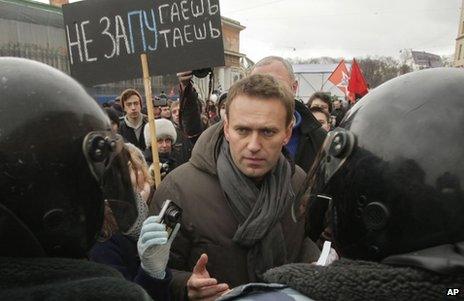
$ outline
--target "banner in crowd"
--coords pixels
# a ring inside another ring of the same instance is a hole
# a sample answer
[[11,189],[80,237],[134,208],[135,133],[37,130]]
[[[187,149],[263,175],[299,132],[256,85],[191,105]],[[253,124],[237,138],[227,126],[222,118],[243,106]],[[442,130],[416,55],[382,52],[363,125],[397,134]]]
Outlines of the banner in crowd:
[[329,77],[327,80],[331,82],[336,86],[346,95],[348,95],[348,90],[347,90],[349,79],[349,73],[345,63],[342,59],[336,68]]
[[219,0],[87,0],[63,5],[63,13],[71,75],[86,86],[142,77],[140,54],[147,53],[151,75],[159,75],[224,65],[224,55]]
[[354,58],[352,63],[351,70],[350,79],[348,84],[347,89],[349,92],[349,98],[352,103],[355,103],[357,99],[362,97],[368,93],[368,87],[367,82],[364,77],[361,70],[360,66],[358,64]]

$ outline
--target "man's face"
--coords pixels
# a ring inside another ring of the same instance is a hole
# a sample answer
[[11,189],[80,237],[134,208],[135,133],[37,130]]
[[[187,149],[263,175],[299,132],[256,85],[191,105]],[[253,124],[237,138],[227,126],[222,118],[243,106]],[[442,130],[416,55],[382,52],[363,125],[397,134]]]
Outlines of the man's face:
[[321,100],[322,99],[317,98],[313,100],[310,107],[312,108],[314,107],[318,107],[329,114],[330,114],[329,109],[329,108],[328,104]]
[[116,133],[114,134],[118,133],[119,125],[119,124],[111,122],[111,129],[112,133]]
[[141,103],[139,97],[136,95],[131,95],[124,103],[124,110],[129,118],[134,118],[132,119],[138,118],[141,113]]
[[326,115],[320,112],[312,112],[313,115],[319,122],[326,131],[330,131],[330,125],[327,120]]
[[341,102],[339,100],[335,100],[333,103],[334,110],[335,109],[340,109],[341,107]]
[[170,153],[172,149],[172,141],[170,137],[166,137],[158,139],[157,140],[158,149],[159,153],[164,154]]
[[242,173],[256,181],[260,181],[277,163],[280,156],[283,145],[287,144],[290,138],[292,130],[292,124],[286,125],[286,111],[284,105],[276,99],[262,99],[245,95],[239,95],[234,99],[229,108],[229,118],[225,118],[224,129],[224,133],[229,145],[233,161]]
[[221,120],[225,120],[226,118],[226,113],[225,106],[221,106],[220,110],[220,114]]
[[177,125],[179,125],[179,106],[174,106],[171,111],[172,117],[172,121]]
[[159,106],[155,106],[154,109],[154,114],[155,118],[160,118],[161,116],[161,108]]
[[285,67],[280,61],[275,61],[271,63],[266,65],[256,67],[252,70],[251,75],[256,74],[267,74],[272,76],[276,79],[282,81],[292,92],[295,96],[298,88],[298,82],[292,79],[288,73],[287,69]]
[[160,112],[161,117],[166,119],[170,119],[171,115],[170,107],[168,106],[165,106],[161,107],[161,114]]

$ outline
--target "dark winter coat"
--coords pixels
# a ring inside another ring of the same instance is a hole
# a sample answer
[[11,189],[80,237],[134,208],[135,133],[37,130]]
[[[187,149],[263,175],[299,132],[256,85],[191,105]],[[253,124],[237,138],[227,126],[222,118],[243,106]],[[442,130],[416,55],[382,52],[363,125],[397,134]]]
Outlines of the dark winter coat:
[[174,124],[176,131],[177,135],[177,139],[175,143],[174,143],[172,147],[172,151],[179,165],[186,163],[190,159],[191,155],[196,139],[198,139],[198,136],[197,136],[193,138],[188,138],[186,134],[176,125]]
[[[205,131],[200,137],[196,144],[189,162],[177,168],[164,179],[155,193],[150,213],[158,213],[163,202],[167,199],[173,200],[183,209],[182,224],[179,232],[172,245],[169,265],[173,270],[172,292],[173,298],[183,300],[185,297],[186,283],[196,262],[202,253],[207,253],[208,257],[207,269],[212,277],[233,287],[249,282],[247,263],[247,249],[241,247],[232,241],[238,223],[229,207],[224,193],[220,185],[217,174],[216,162],[221,139],[214,138],[220,130],[222,123],[218,123]],[[288,262],[311,262],[317,260],[320,250],[308,239],[304,239],[304,218],[297,223],[292,220],[290,207],[281,220],[288,254]],[[305,173],[297,166],[292,179],[292,186],[296,192],[304,179]]]
[[321,126],[319,122],[314,117],[307,107],[302,102],[295,100],[295,110],[300,114],[302,119],[299,131],[300,136],[298,140],[298,144],[295,158],[294,159],[295,163],[306,172],[308,172],[314,161],[323,143],[327,133]]
[[[298,291],[316,300],[442,300],[446,299],[455,300],[464,300],[464,243],[454,245],[441,246],[418,252],[388,257],[381,263],[362,261],[357,261],[344,259],[337,261],[326,267],[303,264],[291,264],[269,270],[264,274],[264,278],[267,282],[285,284]],[[449,295],[449,289],[459,289],[459,295]],[[437,271],[428,270],[427,266]]]
[[177,140],[173,146],[173,151],[176,155],[175,158],[179,165],[186,163],[190,159],[193,148],[199,136],[200,136],[204,129],[201,118],[201,110],[198,94],[193,87],[191,83],[185,87],[185,90],[180,89],[181,93],[180,98],[180,102],[179,119],[180,125],[174,124],[177,132]]
[[337,126],[339,125],[341,121],[344,117],[346,113],[346,111],[342,108],[338,108],[340,109],[336,109],[332,110],[331,115],[334,116],[335,116],[336,121],[335,126]]
[[140,149],[142,151],[146,149],[146,144],[144,136],[144,128],[146,125],[148,121],[146,116],[144,116],[142,121],[141,132],[139,139],[137,139],[137,137],[134,131],[134,129],[128,126],[123,118],[121,119],[118,132],[124,139],[125,143],[130,143],[134,145]]
[[167,271],[165,279],[160,280],[154,278],[149,275],[141,268],[137,248],[136,242],[126,236],[119,234],[114,234],[109,240],[102,242],[97,242],[91,250],[89,254],[89,259],[93,261],[113,267],[121,273],[127,280],[138,284],[145,289],[154,300],[161,300],[166,301],[170,300],[169,291],[169,283],[172,277],[170,271]]
[[108,266],[84,260],[57,258],[12,258],[0,257],[0,300],[52,300],[56,301],[67,300],[151,300],[148,294],[139,286],[124,279],[119,272]]

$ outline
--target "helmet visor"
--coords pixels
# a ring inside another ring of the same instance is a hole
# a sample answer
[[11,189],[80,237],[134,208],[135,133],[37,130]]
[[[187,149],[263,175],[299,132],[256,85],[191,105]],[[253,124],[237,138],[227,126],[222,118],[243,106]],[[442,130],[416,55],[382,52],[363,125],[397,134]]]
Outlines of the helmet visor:
[[[333,207],[332,196],[325,194],[325,189],[327,185],[336,172],[343,166],[353,149],[355,142],[354,135],[349,131],[342,128],[336,128],[328,134],[305,180],[303,187],[299,192],[295,199],[296,203],[293,206],[293,214],[295,217],[307,213],[312,239],[317,239],[320,233],[324,228],[324,217],[327,210]],[[300,214],[295,214],[297,208]]]
[[129,167],[129,153],[124,147],[124,142],[122,136],[106,131],[98,131],[94,132],[90,132],[85,138],[83,142],[83,149],[90,171],[99,183],[105,199],[113,214],[119,229],[123,232],[129,230],[134,223],[138,214],[136,202],[130,178]]
[[305,181],[304,186],[307,188],[302,190],[296,200],[306,195],[306,199],[309,199],[311,192],[317,193],[321,193],[335,173],[339,170],[351,153],[355,143],[354,135],[349,131],[342,128],[337,128],[328,133],[326,138],[321,148]]

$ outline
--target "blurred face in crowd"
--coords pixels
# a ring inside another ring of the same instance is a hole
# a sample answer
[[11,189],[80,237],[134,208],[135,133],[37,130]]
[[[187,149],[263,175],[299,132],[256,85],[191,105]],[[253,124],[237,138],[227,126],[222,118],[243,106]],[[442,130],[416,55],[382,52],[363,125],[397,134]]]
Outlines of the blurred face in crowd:
[[326,131],[330,131],[330,124],[328,120],[326,115],[320,112],[312,112],[313,115],[318,121]]
[[159,106],[155,106],[154,109],[154,113],[155,119],[161,118],[161,108]]
[[298,82],[290,75],[288,71],[282,63],[278,61],[274,61],[269,64],[264,65],[255,67],[252,71],[250,75],[257,74],[267,74],[272,76],[276,79],[282,81],[293,93],[295,95],[297,91],[298,87]]
[[329,114],[330,114],[329,109],[329,105],[325,102],[318,98],[317,98],[313,100],[309,108],[318,107]]
[[255,181],[258,182],[276,165],[281,153],[282,147],[289,141],[292,130],[292,123],[286,125],[286,110],[284,105],[277,99],[265,99],[244,95],[238,95],[231,103],[229,109],[229,118],[225,117],[224,132],[226,138],[229,143],[231,155],[234,162],[241,172]]
[[224,104],[224,101],[221,105],[220,110],[220,116],[221,120],[225,120],[226,116],[225,102]]
[[164,154],[170,153],[172,149],[172,141],[171,137],[162,137],[158,139],[157,140],[158,149],[159,153]]
[[179,125],[179,105],[176,105],[171,107],[172,121],[177,125]]
[[339,100],[335,100],[334,99],[333,104],[334,109],[340,109],[341,107],[341,102]]
[[128,118],[134,119],[138,119],[141,113],[141,102],[138,96],[137,95],[133,95],[128,98],[128,99],[124,101],[124,110]]
[[163,106],[162,108],[161,106],[161,111],[160,115],[162,118],[169,119],[171,118],[171,111],[169,106]]
[[111,129],[112,133],[117,133],[119,129],[119,124],[112,122],[111,123]]

